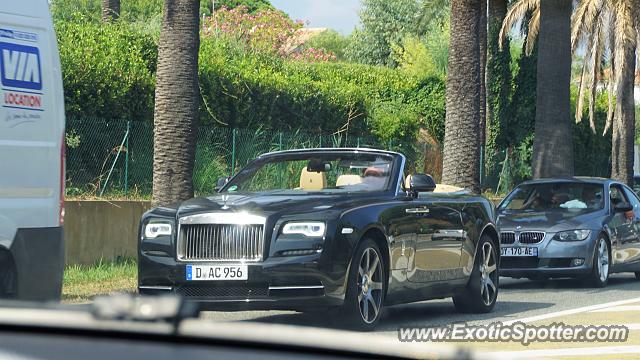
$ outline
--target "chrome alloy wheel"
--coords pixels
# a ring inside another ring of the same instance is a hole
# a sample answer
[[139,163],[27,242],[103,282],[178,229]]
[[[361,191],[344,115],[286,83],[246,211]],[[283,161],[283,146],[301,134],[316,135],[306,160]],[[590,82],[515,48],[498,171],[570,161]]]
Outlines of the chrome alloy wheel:
[[495,285],[497,282],[498,276],[496,256],[491,242],[485,242],[482,246],[482,261],[479,266],[479,270],[481,275],[480,279],[481,283],[480,290],[482,299],[485,305],[491,305],[497,292],[497,286]]
[[598,246],[597,263],[598,268],[598,272],[600,279],[600,281],[604,282],[608,279],[609,271],[609,251],[607,242],[603,239],[600,239]]
[[359,262],[358,275],[357,297],[361,316],[364,322],[369,324],[375,321],[381,308],[383,286],[382,281],[383,276],[382,263],[380,260],[380,256],[376,250],[372,248],[366,248]]

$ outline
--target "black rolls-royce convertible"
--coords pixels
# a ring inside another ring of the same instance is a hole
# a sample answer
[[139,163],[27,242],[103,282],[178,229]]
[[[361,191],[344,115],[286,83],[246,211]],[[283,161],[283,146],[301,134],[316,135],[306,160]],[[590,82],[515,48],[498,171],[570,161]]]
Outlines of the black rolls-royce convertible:
[[359,148],[355,149],[321,149],[280,151],[260,156],[230,179],[222,179],[217,193],[150,210],[141,218],[139,246],[139,290],[141,294],[176,293],[199,303],[203,309],[241,310],[254,309],[287,309],[299,311],[329,309],[340,311],[340,317],[359,329],[373,329],[379,319],[383,306],[452,296],[457,309],[467,312],[489,312],[494,307],[498,293],[499,240],[494,221],[494,206],[490,201],[457,188],[443,192],[446,186],[436,185],[432,177],[422,174],[405,175],[405,158],[401,153]]

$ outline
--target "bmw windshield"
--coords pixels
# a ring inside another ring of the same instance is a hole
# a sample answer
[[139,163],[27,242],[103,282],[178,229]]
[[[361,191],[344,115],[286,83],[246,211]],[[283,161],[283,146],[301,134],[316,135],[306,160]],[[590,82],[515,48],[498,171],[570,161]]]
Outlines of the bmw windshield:
[[500,205],[499,210],[511,212],[546,212],[551,211],[571,214],[591,212],[602,209],[604,205],[603,196],[603,186],[598,184],[565,182],[559,182],[557,183],[549,183],[527,184],[517,187]]

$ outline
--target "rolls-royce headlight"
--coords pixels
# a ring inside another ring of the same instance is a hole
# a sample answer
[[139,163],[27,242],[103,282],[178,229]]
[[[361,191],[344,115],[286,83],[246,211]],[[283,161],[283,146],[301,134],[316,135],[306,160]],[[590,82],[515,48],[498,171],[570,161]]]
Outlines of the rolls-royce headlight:
[[553,240],[562,241],[581,241],[587,239],[591,233],[591,230],[572,230],[559,232],[553,237]]
[[144,231],[144,238],[155,238],[159,236],[167,236],[172,234],[172,224],[165,222],[151,222],[146,224]]
[[308,237],[324,237],[326,228],[325,223],[321,222],[289,222],[284,225],[282,232],[284,234],[300,234],[304,235]]

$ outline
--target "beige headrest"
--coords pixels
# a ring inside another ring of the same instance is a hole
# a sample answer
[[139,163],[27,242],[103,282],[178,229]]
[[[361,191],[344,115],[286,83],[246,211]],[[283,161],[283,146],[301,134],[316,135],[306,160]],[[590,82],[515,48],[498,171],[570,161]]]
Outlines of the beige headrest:
[[351,185],[360,184],[363,182],[362,177],[356,174],[345,174],[339,176],[336,181],[336,187]]
[[300,188],[303,190],[321,190],[325,188],[327,184],[326,175],[324,172],[309,172],[306,167],[302,169],[300,177]]

